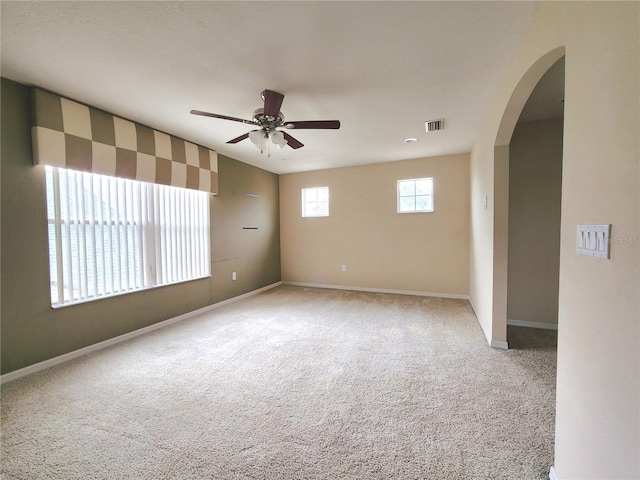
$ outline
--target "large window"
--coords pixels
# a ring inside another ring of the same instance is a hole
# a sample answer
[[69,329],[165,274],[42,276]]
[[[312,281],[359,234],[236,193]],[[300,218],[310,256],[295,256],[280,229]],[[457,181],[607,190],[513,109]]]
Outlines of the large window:
[[210,276],[209,200],[208,193],[50,167],[46,167],[46,180],[51,296],[52,306],[56,307],[168,284]]
[[318,217],[329,216],[329,191],[328,187],[315,187],[313,188],[306,188],[302,189],[302,217]]
[[409,213],[430,212],[434,212],[433,185],[433,177],[414,179],[398,180],[397,185],[397,213]]

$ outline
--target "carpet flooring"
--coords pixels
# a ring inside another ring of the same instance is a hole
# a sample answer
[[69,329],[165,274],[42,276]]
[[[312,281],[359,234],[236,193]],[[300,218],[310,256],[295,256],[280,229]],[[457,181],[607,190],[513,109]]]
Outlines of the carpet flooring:
[[[510,327],[510,335],[519,337],[519,348],[503,352],[488,347],[468,301],[460,300],[282,286],[72,361],[2,385],[2,478],[6,480],[57,479],[386,479],[546,479],[553,460],[556,351],[552,341]],[[529,347],[527,337],[535,338]]]

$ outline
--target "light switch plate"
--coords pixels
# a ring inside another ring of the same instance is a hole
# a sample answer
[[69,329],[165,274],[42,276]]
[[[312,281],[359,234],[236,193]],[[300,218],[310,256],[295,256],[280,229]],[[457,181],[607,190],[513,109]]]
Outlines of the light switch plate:
[[597,224],[595,225],[578,225],[577,230],[577,253],[594,257],[610,259],[610,246],[611,224]]

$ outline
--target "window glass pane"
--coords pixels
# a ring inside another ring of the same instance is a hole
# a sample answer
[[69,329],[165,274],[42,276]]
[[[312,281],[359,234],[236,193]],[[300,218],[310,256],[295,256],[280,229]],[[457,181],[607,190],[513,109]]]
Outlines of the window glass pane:
[[416,195],[421,195],[430,194],[432,190],[432,179],[421,179],[417,181],[416,182]]
[[431,212],[435,211],[434,210],[433,199],[433,195],[430,195],[426,197],[426,206],[425,210]]
[[302,216],[306,217],[329,216],[329,191],[328,187],[315,187],[313,188],[308,188],[302,189]]
[[397,181],[397,203],[398,213],[419,212],[433,212],[433,177],[424,178],[401,180]]
[[305,202],[315,202],[317,199],[317,190],[315,189],[305,189],[306,194],[305,198]]
[[316,216],[317,214],[317,203],[307,203],[306,206],[306,216]]
[[319,215],[323,215],[325,216],[329,214],[329,207],[328,202],[318,202],[317,213]]
[[415,211],[415,197],[401,197],[400,200],[400,210],[403,212]]
[[400,195],[403,196],[415,195],[415,182],[413,181],[401,181],[398,186]]
[[318,188],[317,191],[317,200],[320,202],[328,202],[328,188]]
[[416,210],[423,211],[430,211],[431,209],[432,201],[431,203],[432,196],[428,196],[424,195],[426,196],[417,196],[415,197],[416,205]]
[[[140,182],[52,168],[46,175],[47,201],[47,214],[53,213],[53,218],[49,220],[49,244],[51,299],[54,306],[68,304],[153,286],[210,276],[209,196],[204,192],[148,184],[144,188]],[[155,252],[165,252],[164,257]],[[164,225],[156,223],[163,220]]]

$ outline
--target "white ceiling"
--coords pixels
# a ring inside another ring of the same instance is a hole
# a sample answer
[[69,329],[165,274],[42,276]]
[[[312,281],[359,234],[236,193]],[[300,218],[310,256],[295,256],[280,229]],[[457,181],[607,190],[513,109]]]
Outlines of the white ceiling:
[[[276,173],[294,172],[463,152],[469,152],[507,69],[532,18],[536,2],[142,2],[1,2],[1,76],[29,85],[34,85],[203,145],[228,156]],[[249,119],[255,109],[262,106],[260,92],[266,88],[285,94],[282,112],[288,120],[340,119],[342,129],[291,131],[306,147],[272,151],[271,159],[260,153],[249,140],[231,146],[224,142],[250,130],[246,124],[190,115],[191,108]],[[426,134],[424,121],[445,117],[445,130]],[[419,141],[408,145],[403,139],[415,136]]]

